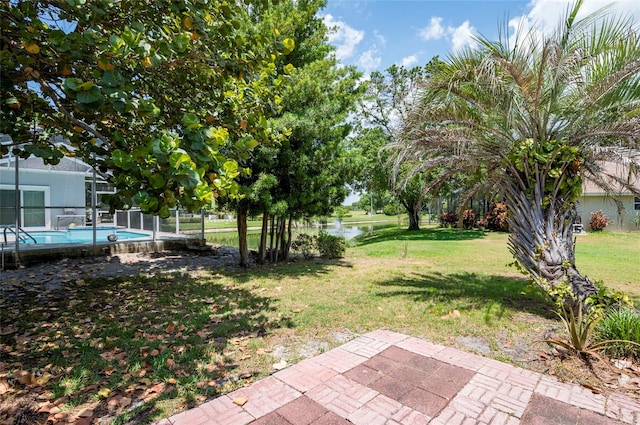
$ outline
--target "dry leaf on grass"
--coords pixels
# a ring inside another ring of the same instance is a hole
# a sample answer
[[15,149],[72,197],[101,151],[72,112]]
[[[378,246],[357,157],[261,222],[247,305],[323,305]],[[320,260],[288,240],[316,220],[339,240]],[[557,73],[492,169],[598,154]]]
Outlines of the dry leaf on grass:
[[442,316],[440,316],[440,318],[445,319],[452,318],[456,318],[461,317],[461,315],[460,311],[456,310],[454,310]]

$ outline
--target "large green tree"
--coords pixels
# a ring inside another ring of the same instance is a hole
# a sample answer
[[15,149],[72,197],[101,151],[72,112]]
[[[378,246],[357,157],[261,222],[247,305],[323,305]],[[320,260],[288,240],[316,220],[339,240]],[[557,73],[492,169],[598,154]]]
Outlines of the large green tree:
[[[193,210],[209,204],[214,196],[234,196],[238,193],[236,179],[250,171],[238,164],[259,142],[272,140],[275,136],[266,126],[266,118],[278,110],[277,92],[283,81],[275,65],[277,58],[293,48],[293,41],[280,36],[276,28],[261,32],[253,25],[248,13],[252,7],[251,2],[237,3],[219,0],[147,1],[76,0],[58,1],[22,0],[2,3],[0,19],[2,23],[0,66],[0,132],[9,134],[15,144],[2,146],[3,156],[10,149],[24,157],[33,154],[55,164],[64,155],[78,156],[105,172],[118,193],[106,200],[112,208],[125,208],[135,203],[145,212],[168,216],[170,207],[181,206]],[[70,141],[71,149],[51,144],[51,135],[62,135]]]
[[428,194],[428,173],[411,173],[416,168],[409,158],[403,157],[400,162],[398,153],[401,149],[401,136],[403,123],[407,121],[411,110],[420,95],[420,88],[424,80],[429,78],[430,74],[440,66],[441,62],[436,56],[426,66],[407,69],[401,66],[393,65],[383,72],[373,72],[370,77],[366,94],[360,104],[360,111],[363,127],[359,132],[359,136],[353,139],[353,145],[360,151],[361,171],[357,186],[372,193],[381,193],[390,189],[409,216],[409,230],[419,230],[421,213],[425,199]]
[[572,226],[576,217],[575,205],[584,179],[589,179],[606,189],[613,190],[612,183],[637,194],[628,176],[614,175],[602,166],[604,160],[625,163],[630,174],[640,169],[640,161],[637,153],[640,137],[640,34],[631,20],[608,15],[605,10],[577,20],[583,2],[579,1],[572,6],[554,32],[545,35],[536,30],[518,31],[510,41],[506,35],[496,41],[479,37],[478,47],[454,54],[442,68],[426,81],[420,105],[405,124],[405,156],[421,162],[414,172],[433,171],[437,173],[437,181],[444,181],[459,173],[469,175],[479,172],[486,176],[485,186],[502,196],[509,208],[509,247],[516,260],[542,289],[557,299],[569,287],[578,303],[596,291],[596,286],[576,269]]
[[261,243],[259,249],[259,261],[287,258],[291,242],[293,223],[302,218],[329,214],[333,208],[341,203],[348,194],[345,183],[349,182],[351,175],[345,141],[352,127],[347,120],[361,91],[358,82],[359,74],[351,67],[340,67],[332,53],[334,49],[328,42],[327,29],[318,12],[325,4],[325,0],[284,1],[264,12],[262,19],[292,36],[296,42],[294,50],[278,63],[278,67],[294,67],[282,96],[280,113],[269,121],[269,125],[281,133],[287,133],[288,137],[277,145],[257,147],[250,160],[253,175],[242,179],[248,197],[238,203],[241,261],[246,262],[246,245],[243,241],[246,228],[242,223],[248,213],[262,214],[263,220]]

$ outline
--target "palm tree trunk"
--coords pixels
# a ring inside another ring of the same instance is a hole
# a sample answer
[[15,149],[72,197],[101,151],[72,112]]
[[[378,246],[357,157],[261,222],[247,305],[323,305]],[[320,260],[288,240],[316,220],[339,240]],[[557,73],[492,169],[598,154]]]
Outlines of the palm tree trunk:
[[507,203],[510,210],[508,219],[510,231],[509,238],[509,248],[515,259],[532,277],[536,284],[556,301],[563,296],[562,287],[568,284],[573,295],[570,299],[561,299],[564,303],[574,307],[579,303],[583,305],[585,298],[598,292],[597,288],[586,276],[582,276],[576,268],[573,235],[573,224],[577,214],[573,205],[551,205],[544,208],[542,196],[534,196],[531,200],[521,191],[514,190],[506,194]]

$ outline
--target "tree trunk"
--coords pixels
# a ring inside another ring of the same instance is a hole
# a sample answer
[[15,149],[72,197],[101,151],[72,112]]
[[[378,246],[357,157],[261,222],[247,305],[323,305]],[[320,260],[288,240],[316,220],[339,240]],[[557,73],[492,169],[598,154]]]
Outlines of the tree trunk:
[[266,260],[267,250],[266,244],[267,244],[268,225],[269,221],[269,215],[266,209],[263,212],[261,233],[260,238],[259,254],[258,256],[260,264],[264,264]]
[[420,230],[420,215],[419,215],[421,208],[421,204],[417,205],[411,203],[405,202],[400,202],[403,206],[408,214],[409,218],[409,226],[407,230]]
[[274,246],[275,242],[274,238],[275,228],[275,217],[271,215],[270,222],[270,243],[269,254],[270,262],[274,262],[275,260]]
[[285,261],[288,261],[289,259],[290,250],[292,242],[292,226],[293,218],[290,214],[287,230],[287,240],[284,249],[283,257]]
[[279,217],[278,220],[278,225],[275,248],[275,262],[279,262],[281,251],[282,253],[283,240],[285,231],[286,219]]
[[[541,190],[535,190],[536,196],[529,200],[524,192],[512,191],[506,194],[507,205],[510,209],[508,219],[510,232],[509,237],[509,249],[522,267],[530,273],[535,283],[555,301],[562,301],[568,306],[574,308],[579,304],[584,304],[585,298],[598,292],[597,287],[586,277],[581,275],[575,265],[575,248],[573,238],[573,224],[577,215],[574,205],[564,205],[561,199],[545,208]],[[573,297],[560,299],[563,295],[562,288],[567,284],[571,290]]]
[[240,267],[247,267],[249,263],[248,254],[247,231],[247,203],[241,200],[238,204],[237,211],[237,226],[239,241]]

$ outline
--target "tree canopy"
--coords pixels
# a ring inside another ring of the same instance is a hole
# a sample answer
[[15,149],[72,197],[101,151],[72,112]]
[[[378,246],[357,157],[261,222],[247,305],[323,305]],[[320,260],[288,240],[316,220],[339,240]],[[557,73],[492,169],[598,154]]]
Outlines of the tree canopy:
[[360,173],[357,186],[379,195],[390,190],[409,215],[409,230],[418,230],[424,201],[428,194],[427,187],[428,175],[424,173],[410,173],[417,164],[409,163],[404,157],[401,165],[394,166],[402,145],[402,127],[408,120],[413,107],[419,98],[421,85],[442,62],[436,57],[423,67],[415,67],[408,69],[401,66],[393,65],[383,72],[373,72],[369,78],[367,91],[360,103],[359,112],[362,118],[362,126],[357,137],[353,138],[353,145],[360,154]]
[[[14,144],[1,146],[3,156],[9,151],[24,157],[34,154],[49,163],[57,163],[63,155],[76,156],[97,167],[119,191],[107,200],[112,208],[125,208],[135,203],[145,212],[168,216],[170,207],[181,206],[194,210],[209,204],[214,197],[238,195],[237,178],[251,171],[238,164],[258,145],[281,137],[267,125],[267,117],[277,112],[280,99],[278,95],[284,84],[283,74],[292,70],[291,65],[276,69],[275,60],[294,49],[293,39],[283,37],[275,26],[269,32],[257,30],[250,13],[256,6],[249,1],[237,3],[218,0],[148,1],[72,0],[58,2],[22,0],[3,4],[1,13],[2,29],[0,65],[0,131],[11,136]],[[52,144],[52,135],[61,135],[68,139],[71,148]]]
[[[241,179],[247,197],[238,202],[238,220],[243,220],[247,213],[262,214],[263,222],[259,261],[265,261],[267,251],[267,233],[271,236],[269,250],[272,259],[287,258],[291,241],[291,227],[294,221],[309,217],[327,215],[346,198],[348,191],[345,185],[351,178],[351,169],[345,143],[352,127],[347,119],[361,91],[358,79],[361,75],[351,67],[340,67],[333,54],[334,47],[329,44],[326,25],[316,14],[326,3],[322,0],[308,1],[282,1],[277,6],[265,11],[262,18],[290,34],[296,41],[296,46],[283,63],[279,61],[275,64],[280,67],[290,64],[295,68],[281,96],[281,111],[269,121],[269,125],[281,133],[287,133],[287,138],[276,145],[262,145],[256,148],[247,164],[254,173]],[[245,226],[239,222],[242,255],[247,249],[242,242]]]

